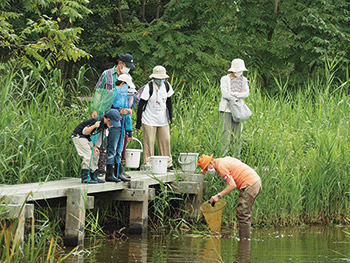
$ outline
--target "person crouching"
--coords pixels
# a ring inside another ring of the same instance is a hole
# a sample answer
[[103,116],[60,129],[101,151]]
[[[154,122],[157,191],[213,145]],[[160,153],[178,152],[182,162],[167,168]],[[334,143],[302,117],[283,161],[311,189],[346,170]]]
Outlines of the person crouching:
[[[105,131],[108,127],[112,127],[118,124],[120,117],[118,110],[112,109],[105,113],[101,118],[95,117],[84,121],[77,125],[72,134],[72,139],[78,154],[82,158],[81,177],[81,182],[87,184],[105,183],[105,181],[98,178],[99,173],[97,163],[98,165],[99,148],[97,147],[101,145],[101,131]],[[100,133],[95,145],[94,146],[90,136]],[[91,168],[90,165],[90,159],[91,161]]]

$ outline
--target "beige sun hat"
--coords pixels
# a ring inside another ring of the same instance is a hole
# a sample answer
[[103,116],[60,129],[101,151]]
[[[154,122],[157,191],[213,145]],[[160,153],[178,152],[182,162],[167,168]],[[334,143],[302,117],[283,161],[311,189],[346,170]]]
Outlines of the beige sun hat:
[[121,74],[118,78],[119,81],[122,81],[126,83],[129,87],[129,89],[135,89],[135,86],[130,75],[126,74]]
[[148,77],[151,78],[158,79],[162,79],[169,78],[169,77],[166,73],[166,69],[162,66],[158,65],[153,68],[153,73]]
[[233,72],[248,71],[245,66],[245,64],[243,60],[241,59],[235,59],[233,60],[232,60],[231,64],[231,68],[227,70],[230,72]]

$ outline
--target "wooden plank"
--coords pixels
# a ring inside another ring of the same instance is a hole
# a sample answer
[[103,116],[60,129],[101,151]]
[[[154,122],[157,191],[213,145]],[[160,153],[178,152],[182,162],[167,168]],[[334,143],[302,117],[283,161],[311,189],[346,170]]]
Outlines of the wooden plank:
[[176,192],[181,193],[194,194],[198,194],[200,190],[200,187],[198,182],[186,182],[180,181],[182,182],[177,182],[172,185],[174,185],[174,189],[172,189]]
[[25,204],[24,206],[22,204],[0,204],[0,207],[5,210],[6,214],[6,218],[15,218],[19,216],[21,211],[22,207],[23,206],[24,214],[24,217],[27,218],[31,218],[33,217],[34,209],[34,204]]

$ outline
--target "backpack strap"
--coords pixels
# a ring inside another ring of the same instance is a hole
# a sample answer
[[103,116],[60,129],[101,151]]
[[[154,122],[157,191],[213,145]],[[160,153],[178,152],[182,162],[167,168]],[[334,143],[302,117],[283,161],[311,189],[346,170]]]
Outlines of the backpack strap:
[[[151,81],[147,84],[149,84],[149,99],[152,95],[153,93],[153,82]],[[166,92],[168,93],[170,89],[169,83],[166,81],[164,83],[166,88]]]
[[168,93],[170,89],[169,83],[166,81],[165,82],[166,92]]
[[149,87],[149,99],[150,99],[153,93],[153,82],[151,81],[148,83]]

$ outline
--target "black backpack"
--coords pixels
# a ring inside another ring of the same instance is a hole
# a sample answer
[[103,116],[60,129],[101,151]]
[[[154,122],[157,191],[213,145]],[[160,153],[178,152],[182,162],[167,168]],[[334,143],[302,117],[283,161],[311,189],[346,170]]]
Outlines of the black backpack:
[[[139,102],[140,100],[145,87],[147,84],[143,86],[135,93],[135,98],[136,102]],[[151,81],[148,83],[149,87],[149,99],[153,94],[153,82]],[[166,88],[166,92],[168,93],[170,89],[169,83],[166,80],[164,83]]]

